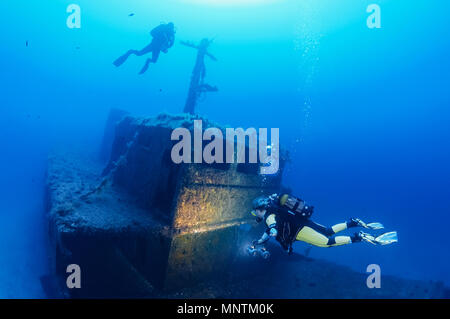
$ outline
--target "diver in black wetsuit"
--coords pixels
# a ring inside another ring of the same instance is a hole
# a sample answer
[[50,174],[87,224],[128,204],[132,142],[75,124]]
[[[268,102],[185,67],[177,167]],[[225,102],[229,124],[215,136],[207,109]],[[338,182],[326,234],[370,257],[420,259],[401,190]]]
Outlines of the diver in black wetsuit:
[[376,230],[384,228],[382,224],[378,223],[365,223],[361,220],[356,218],[351,218],[349,221],[337,224],[331,227],[326,227],[316,223],[310,219],[315,207],[306,205],[304,201],[288,195],[282,195],[274,194],[270,196],[263,196],[256,198],[253,202],[253,208],[252,215],[255,216],[258,222],[264,221],[267,227],[266,230],[260,239],[253,242],[253,246],[262,245],[272,237],[274,237],[288,253],[292,253],[292,243],[296,241],[303,241],[316,246],[323,247],[329,247],[349,244],[364,241],[378,245],[386,245],[397,241],[397,232],[392,232],[386,233],[376,237],[361,231],[351,236],[333,236],[337,233],[346,229],[354,227],[363,227],[369,229]]
[[150,33],[153,38],[151,43],[142,49],[140,50],[130,50],[128,51],[113,62],[114,65],[118,67],[124,63],[128,58],[132,54],[139,56],[152,52],[152,57],[147,59],[145,64],[139,73],[142,74],[146,72],[148,68],[150,63],[156,63],[158,59],[159,55],[161,51],[167,53],[169,48],[173,47],[175,36],[175,31],[174,24],[171,22],[166,24],[162,24],[154,28]]

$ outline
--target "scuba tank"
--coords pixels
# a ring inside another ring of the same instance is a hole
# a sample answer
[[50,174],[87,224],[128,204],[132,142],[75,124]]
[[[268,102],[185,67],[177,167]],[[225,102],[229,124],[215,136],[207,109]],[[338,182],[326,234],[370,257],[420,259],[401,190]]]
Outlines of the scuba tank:
[[302,217],[306,218],[310,218],[313,212],[314,208],[313,206],[307,206],[303,200],[287,194],[283,194],[285,195],[280,196],[279,201],[280,201],[280,205],[287,208],[292,212]]

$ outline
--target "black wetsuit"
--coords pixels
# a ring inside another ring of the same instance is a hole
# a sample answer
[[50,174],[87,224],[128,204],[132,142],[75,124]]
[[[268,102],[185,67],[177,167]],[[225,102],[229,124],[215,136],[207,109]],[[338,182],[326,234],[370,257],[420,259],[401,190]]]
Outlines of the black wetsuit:
[[[266,233],[270,236],[270,229],[274,227],[277,231],[277,235],[275,238],[281,245],[285,250],[289,249],[294,241],[297,233],[308,221],[308,219],[292,212],[285,207],[283,207],[277,203],[277,200],[273,200],[268,206],[264,217],[264,221],[267,226]],[[272,219],[275,218],[275,224]]]
[[326,227],[314,222],[308,217],[302,216],[301,214],[290,211],[287,207],[280,205],[278,196],[270,200],[266,208],[266,212],[264,217],[264,221],[267,227],[265,233],[258,243],[263,243],[269,239],[271,235],[271,229],[275,228],[276,232],[275,239],[280,243],[283,248],[289,252],[292,252],[292,243],[296,241],[303,241],[321,247],[329,247],[347,244],[361,240],[355,236],[333,236],[338,232],[357,225],[352,220],[338,224],[331,227]]

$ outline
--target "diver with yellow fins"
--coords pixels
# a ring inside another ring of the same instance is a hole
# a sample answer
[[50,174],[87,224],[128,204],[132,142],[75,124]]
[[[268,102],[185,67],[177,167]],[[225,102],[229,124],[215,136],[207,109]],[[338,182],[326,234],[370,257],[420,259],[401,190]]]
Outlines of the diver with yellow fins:
[[265,248],[256,248],[267,242],[270,238],[274,237],[289,254],[292,253],[292,244],[296,241],[302,241],[315,246],[324,247],[331,247],[349,244],[363,241],[376,245],[387,245],[398,241],[396,232],[395,231],[382,234],[376,237],[362,231],[356,233],[352,236],[333,236],[338,233],[349,228],[358,227],[374,230],[384,229],[384,226],[380,223],[365,223],[361,220],[357,218],[351,218],[349,221],[337,224],[331,227],[326,227],[316,223],[310,219],[314,210],[314,206],[307,206],[304,200],[285,194],[283,195],[275,194],[268,196],[261,196],[253,200],[253,209],[251,213],[256,219],[258,223],[264,221],[267,227],[265,232],[259,240],[255,240],[248,249],[249,253],[255,255],[258,253],[266,259],[269,254]]

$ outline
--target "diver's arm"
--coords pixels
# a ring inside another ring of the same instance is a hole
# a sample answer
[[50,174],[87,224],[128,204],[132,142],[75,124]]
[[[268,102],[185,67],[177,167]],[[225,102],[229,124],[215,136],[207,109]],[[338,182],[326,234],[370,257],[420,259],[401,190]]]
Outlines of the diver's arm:
[[270,238],[270,236],[266,233],[268,232],[264,232],[264,233],[260,239],[253,242],[253,244],[261,245],[268,241]]
[[216,57],[215,57],[211,54],[207,52],[206,55],[212,59],[212,60],[217,61],[218,61]]
[[268,228],[266,231],[269,236],[275,237],[277,236],[276,223],[276,215],[274,214],[270,214],[266,219],[266,221],[265,221]]
[[255,244],[261,245],[268,241],[271,237],[275,237],[277,236],[276,223],[276,216],[273,212],[272,214],[268,215],[266,219],[265,220],[266,226],[267,224],[267,229],[259,240],[252,242]]
[[260,239],[254,242],[254,244],[258,244],[259,245],[263,244],[268,241],[271,237],[276,237],[277,235],[277,231],[275,227],[271,227],[273,228],[268,228],[264,233]]
[[196,45],[190,42],[186,41],[180,41],[181,44],[192,48],[198,49],[199,47]]
[[174,43],[174,39],[175,40],[173,35],[172,35],[168,37],[168,46],[170,49],[173,45]]

